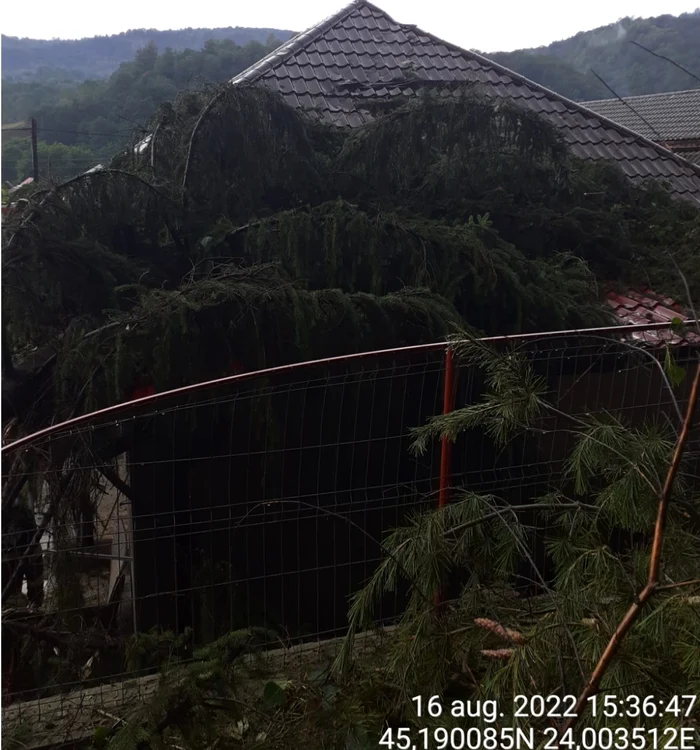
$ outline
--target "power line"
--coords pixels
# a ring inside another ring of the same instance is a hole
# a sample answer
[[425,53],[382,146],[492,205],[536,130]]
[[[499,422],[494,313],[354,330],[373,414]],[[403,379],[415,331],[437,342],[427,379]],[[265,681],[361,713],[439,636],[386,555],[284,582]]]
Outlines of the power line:
[[[87,135],[113,137],[119,137],[124,138],[129,136],[135,131],[131,130],[126,130],[115,133],[101,133],[89,131],[66,130],[40,127],[39,131],[44,132],[48,132],[68,134]],[[15,133],[20,132],[31,132],[31,128],[19,128],[3,127],[2,132],[11,132]]]
[[40,127],[39,132],[48,132],[68,134],[114,137],[127,138],[135,131],[131,130],[126,130],[116,133],[103,133],[87,131],[64,130]]
[[627,106],[634,114],[638,116],[640,120],[644,122],[655,135],[658,140],[662,140],[661,136],[655,128],[627,101],[618,95],[614,90],[595,70],[591,69],[591,71],[596,78],[621,102]]
[[[106,157],[97,156],[89,158],[87,157],[82,158],[68,159],[68,163],[77,165],[82,164],[95,164],[106,161],[111,161],[112,156]],[[54,159],[57,164],[59,160]]]
[[700,78],[695,74],[673,60],[665,56],[655,52],[646,47],[637,41],[631,40],[631,43],[639,47],[649,53],[672,64],[699,82],[700,82]]

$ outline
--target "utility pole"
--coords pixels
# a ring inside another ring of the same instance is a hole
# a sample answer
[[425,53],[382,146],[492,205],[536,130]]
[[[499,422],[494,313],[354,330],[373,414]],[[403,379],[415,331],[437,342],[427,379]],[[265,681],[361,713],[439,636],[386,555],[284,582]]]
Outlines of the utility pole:
[[37,139],[37,124],[36,119],[32,117],[31,120],[31,139],[32,157],[33,179],[35,183],[39,180],[38,148]]

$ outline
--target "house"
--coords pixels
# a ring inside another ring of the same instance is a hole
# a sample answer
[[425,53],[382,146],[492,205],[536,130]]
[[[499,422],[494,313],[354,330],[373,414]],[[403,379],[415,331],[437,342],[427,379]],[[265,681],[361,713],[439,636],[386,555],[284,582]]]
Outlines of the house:
[[700,165],[700,88],[690,90],[628,97],[624,99],[611,99],[583,102],[585,106],[601,115],[643,135],[695,164]]
[[413,26],[399,23],[367,0],[355,1],[315,26],[297,35],[254,65],[232,79],[231,84],[260,83],[279,93],[291,105],[324,122],[343,128],[357,127],[373,120],[373,109],[392,97],[410,95],[427,86],[443,83],[447,85],[478,84],[485,95],[506,99],[536,112],[559,131],[575,156],[588,160],[605,159],[616,163],[633,182],[655,179],[664,181],[673,195],[700,205],[700,166],[689,162],[648,137],[585,106],[567,99],[474,52],[459,48]]

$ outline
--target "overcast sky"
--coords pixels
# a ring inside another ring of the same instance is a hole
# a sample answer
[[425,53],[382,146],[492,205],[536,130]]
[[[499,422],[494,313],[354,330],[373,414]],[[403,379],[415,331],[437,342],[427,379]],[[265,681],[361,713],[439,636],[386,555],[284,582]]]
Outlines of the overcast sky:
[[[70,39],[117,33],[136,28],[175,29],[199,27],[255,26],[300,31],[316,23],[346,4],[343,0],[246,0],[195,2],[124,0],[97,3],[93,0],[33,0],[32,4],[6,2],[2,14],[2,34],[43,39],[58,38]],[[412,24],[463,47],[493,52],[544,45],[602,25],[612,23],[625,16],[647,17],[670,13],[675,15],[694,10],[700,3],[696,0],[583,0],[575,3],[558,0],[512,0],[468,2],[464,0],[376,0],[376,4],[400,22]]]

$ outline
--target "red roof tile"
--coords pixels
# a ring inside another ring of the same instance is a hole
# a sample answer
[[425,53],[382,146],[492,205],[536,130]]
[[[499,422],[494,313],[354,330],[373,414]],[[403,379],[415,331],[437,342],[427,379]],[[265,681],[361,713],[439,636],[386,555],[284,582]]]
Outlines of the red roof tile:
[[[683,321],[691,319],[691,315],[678,303],[666,296],[659,295],[647,288],[641,291],[629,290],[624,295],[611,291],[606,294],[606,302],[612,307],[616,315],[623,323],[631,325],[642,325],[650,323],[668,323],[675,319]],[[631,334],[634,340],[658,345],[667,342],[673,345],[700,345],[700,334],[688,328],[681,334],[666,329],[638,332]]]

